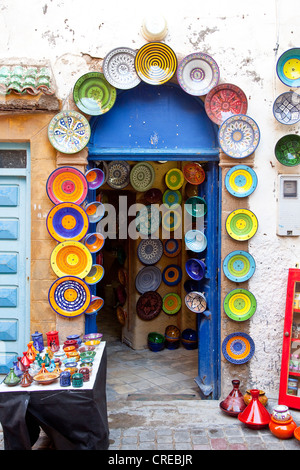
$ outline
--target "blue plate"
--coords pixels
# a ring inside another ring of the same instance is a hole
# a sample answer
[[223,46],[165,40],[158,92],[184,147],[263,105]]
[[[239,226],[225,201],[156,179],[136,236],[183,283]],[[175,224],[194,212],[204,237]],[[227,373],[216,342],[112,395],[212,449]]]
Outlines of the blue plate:
[[249,361],[253,357],[255,350],[255,346],[254,342],[250,336],[245,333],[240,332],[236,332],[229,335],[225,338],[222,344],[222,352],[225,358],[230,362],[234,364],[243,364]]
[[257,186],[257,175],[253,169],[245,165],[236,165],[227,172],[225,178],[225,186],[228,192],[234,196],[239,198],[246,197],[253,193]]
[[279,58],[277,62],[276,69],[277,74],[279,79],[286,85],[290,87],[300,87],[300,48],[291,48],[283,53]]
[[300,121],[300,95],[292,91],[291,91],[280,94],[276,99],[273,105],[273,113],[276,120],[282,124],[288,125],[292,125]]
[[179,284],[182,278],[182,271],[179,265],[168,265],[163,271],[162,276],[163,280],[167,285],[172,286]]
[[242,282],[246,281],[251,278],[255,271],[256,267],[255,261],[253,257],[248,252],[236,250],[228,254],[225,258],[223,262],[223,269],[224,273],[228,279],[234,282]]

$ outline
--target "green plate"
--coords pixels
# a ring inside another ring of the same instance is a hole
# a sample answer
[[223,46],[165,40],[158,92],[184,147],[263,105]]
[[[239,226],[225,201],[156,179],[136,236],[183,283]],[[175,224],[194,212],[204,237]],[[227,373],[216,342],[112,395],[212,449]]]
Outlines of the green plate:
[[202,198],[198,196],[194,196],[189,198],[188,198],[185,203],[185,207],[188,213],[194,217],[202,217],[206,214],[207,210],[207,206],[206,201]]
[[132,186],[135,190],[140,192],[144,192],[150,189],[154,183],[155,177],[155,173],[154,169],[150,163],[144,162],[140,162],[135,165],[131,170],[130,175],[130,182]]
[[279,139],[275,147],[275,155],[278,161],[282,164],[286,166],[296,166],[300,164],[300,136],[295,134],[289,134],[291,135],[286,135]]
[[163,297],[163,301],[162,306],[164,312],[171,315],[175,314],[180,310],[181,306],[181,299],[179,295],[175,293],[169,293]]
[[228,293],[224,300],[224,310],[228,317],[236,321],[244,321],[249,319],[255,313],[257,306],[256,300],[253,294],[249,291],[245,289],[235,289]]
[[109,111],[115,103],[117,94],[116,89],[105,79],[104,74],[97,72],[90,72],[80,77],[75,84],[73,91],[73,96],[76,106],[83,112],[89,115],[95,116],[103,114]]

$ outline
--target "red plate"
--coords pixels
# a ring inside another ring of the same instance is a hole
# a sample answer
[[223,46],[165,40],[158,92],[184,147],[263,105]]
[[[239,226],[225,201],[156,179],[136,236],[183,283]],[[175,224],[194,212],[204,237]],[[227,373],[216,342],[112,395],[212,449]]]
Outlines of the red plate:
[[218,85],[210,90],[205,99],[205,109],[208,116],[212,121],[218,125],[221,125],[225,120],[233,115],[246,114],[248,105],[246,95],[240,88],[235,85],[226,83]]
[[185,178],[190,184],[197,185],[201,184],[204,181],[205,177],[205,172],[201,165],[199,163],[195,162],[190,162],[184,165],[183,172]]

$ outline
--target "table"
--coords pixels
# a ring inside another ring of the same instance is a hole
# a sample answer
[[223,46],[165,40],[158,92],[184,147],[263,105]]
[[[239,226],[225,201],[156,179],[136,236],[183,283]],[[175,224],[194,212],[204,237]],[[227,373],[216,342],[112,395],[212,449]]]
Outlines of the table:
[[34,383],[25,388],[19,385],[12,387],[0,383],[0,420],[3,429],[5,450],[30,450],[39,437],[40,427],[49,436],[56,450],[107,450],[109,445],[109,434],[106,397],[106,373],[107,365],[106,342],[101,342],[97,349],[90,380],[83,383],[83,387],[75,388],[72,385],[68,387],[60,387],[59,380],[51,384],[45,385]]

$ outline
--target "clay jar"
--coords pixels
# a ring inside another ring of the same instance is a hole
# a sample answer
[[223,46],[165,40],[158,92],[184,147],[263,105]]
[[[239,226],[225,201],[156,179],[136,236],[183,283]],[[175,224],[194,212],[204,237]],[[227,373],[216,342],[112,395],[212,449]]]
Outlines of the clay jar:
[[[263,406],[266,406],[268,401],[268,399],[263,390],[259,390],[259,396],[258,398],[260,402],[261,402]],[[244,400],[247,406],[249,404],[252,398],[250,390],[247,390],[245,394],[244,395]]]
[[271,416],[271,420],[269,423],[269,428],[272,434],[276,436],[277,438],[282,439],[289,439],[293,437],[294,436],[294,432],[297,427],[296,423],[294,422],[292,417],[291,417],[285,421],[280,420],[276,420],[273,416]]
[[243,411],[246,407],[246,404],[245,404],[243,395],[239,389],[240,381],[238,380],[232,380],[232,384],[233,388],[225,400],[222,401],[219,405],[222,411],[227,414],[234,417],[237,417],[239,413]]

